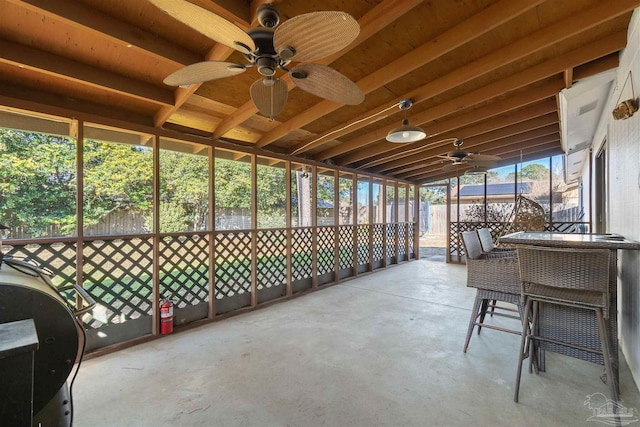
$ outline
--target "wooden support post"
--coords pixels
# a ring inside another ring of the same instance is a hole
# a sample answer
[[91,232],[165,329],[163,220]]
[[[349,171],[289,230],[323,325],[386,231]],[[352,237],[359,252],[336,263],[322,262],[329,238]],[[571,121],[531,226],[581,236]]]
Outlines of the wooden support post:
[[311,167],[312,174],[311,185],[311,212],[312,248],[312,289],[316,290],[318,287],[318,240],[317,233],[318,235],[317,218],[317,174],[318,170],[315,165]]
[[395,259],[395,264],[398,264],[400,262],[399,249],[399,222],[398,211],[399,213],[398,204],[398,197],[399,187],[397,182],[395,182],[394,185],[395,192],[394,190],[393,211],[393,218],[395,219],[394,230],[394,243],[395,249],[394,247]]
[[383,245],[382,252],[382,256],[383,258],[382,263],[382,267],[385,268],[388,266],[387,236],[388,228],[388,219],[386,213],[386,205],[387,185],[387,181],[385,178],[382,183],[381,194],[380,199],[381,197],[382,213],[383,232],[382,245]]
[[413,241],[414,249],[414,260],[420,259],[419,253],[420,243],[419,245],[420,223],[420,186],[414,184],[414,219],[413,217],[414,229]]
[[334,280],[336,283],[340,281],[340,276],[339,272],[340,268],[340,243],[339,239],[340,235],[339,212],[340,202],[339,195],[340,191],[339,182],[339,174],[337,170],[333,170],[334,182],[334,197],[333,204],[334,208],[333,210],[334,218],[333,216],[334,232]]
[[369,205],[368,214],[368,242],[369,250],[368,271],[373,271],[373,181],[372,177],[368,177],[368,207]]
[[159,160],[160,150],[159,137],[157,134],[152,138],[153,142],[152,146],[153,152],[153,188],[152,192],[153,206],[153,220],[152,249],[153,256],[152,269],[152,335],[158,335],[160,331],[160,316],[159,309],[161,296],[159,287],[160,279],[160,272],[159,261],[160,253],[159,249],[161,240],[160,238],[159,201],[160,182],[159,177],[160,173],[159,166]]
[[292,234],[291,229],[292,225],[291,216],[291,201],[292,197],[291,192],[292,188],[291,183],[291,162],[286,160],[285,164],[286,186],[286,199],[285,203],[286,209],[285,215],[286,239],[286,295],[290,297],[293,293],[292,288]]
[[405,253],[406,261],[410,260],[409,241],[410,241],[409,236],[409,224],[410,220],[409,215],[410,211],[409,206],[409,185],[405,183],[403,186],[405,189],[405,241],[403,242],[405,249]]
[[251,307],[255,307],[258,303],[257,286],[257,166],[256,155],[252,153],[251,157],[251,229],[250,233],[251,237]]
[[357,233],[358,235],[357,216],[357,175],[353,173],[352,178],[352,190],[353,190],[351,199],[352,207],[352,213],[353,237],[352,235],[353,243],[353,264],[352,268],[353,276],[357,276],[358,272],[357,266],[358,264],[358,249],[357,251],[358,240]]
[[209,179],[208,210],[209,228],[208,232],[209,240],[208,252],[209,256],[209,265],[208,274],[209,272],[208,289],[209,300],[208,309],[208,318],[211,319],[215,318],[216,314],[215,270],[215,236],[216,238],[215,229],[215,153],[213,147],[208,147],[208,172]]
[[[76,203],[76,231],[77,235],[76,240],[76,282],[79,286],[83,287],[83,253],[84,231],[84,122],[78,119],[76,127],[76,192],[77,196]],[[78,307],[82,302],[79,294],[76,298],[76,306]]]
[[446,187],[446,204],[447,202],[446,216],[447,232],[445,233],[446,237],[446,262],[449,263],[451,262],[451,240],[450,236],[451,224],[451,187],[450,180]]

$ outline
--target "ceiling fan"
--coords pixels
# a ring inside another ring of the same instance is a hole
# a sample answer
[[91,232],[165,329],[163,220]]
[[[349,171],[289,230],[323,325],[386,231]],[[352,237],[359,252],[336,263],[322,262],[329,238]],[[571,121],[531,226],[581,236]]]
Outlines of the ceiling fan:
[[[339,72],[325,65],[299,62],[313,61],[330,55],[346,47],[358,36],[360,29],[358,22],[349,14],[339,11],[327,11],[313,12],[296,16],[280,24],[280,13],[273,4],[265,3],[258,8],[256,14],[260,27],[253,28],[246,32],[227,20],[209,11],[184,0],[149,0],[152,4],[179,21],[217,42],[241,52],[246,60],[245,64],[221,61],[205,61],[189,65],[171,74],[164,79],[165,84],[173,86],[187,86],[191,84],[229,77],[242,73],[249,67],[255,67],[261,76],[250,88],[250,96],[258,111],[272,120],[281,112],[286,102],[288,93],[287,84],[275,75],[279,69],[287,72],[297,87],[322,98],[338,103],[356,105],[364,101],[364,94],[356,84]],[[289,64],[295,61],[298,65],[288,68]]]
[[497,161],[502,159],[498,156],[492,155],[484,155],[477,153],[470,153],[460,148],[464,142],[460,139],[456,139],[453,144],[456,148],[445,155],[439,155],[440,158],[453,162],[444,166],[442,170],[451,170],[463,165],[471,166],[476,169],[486,171],[487,168],[494,166]]

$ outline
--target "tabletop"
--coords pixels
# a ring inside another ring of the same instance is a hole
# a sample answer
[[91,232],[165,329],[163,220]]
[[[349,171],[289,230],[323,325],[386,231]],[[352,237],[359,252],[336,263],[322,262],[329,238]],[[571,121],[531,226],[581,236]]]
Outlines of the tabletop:
[[499,237],[498,241],[503,244],[523,244],[527,245],[582,249],[623,249],[640,250],[640,242],[627,239],[618,234],[573,233],[525,232],[518,232]]

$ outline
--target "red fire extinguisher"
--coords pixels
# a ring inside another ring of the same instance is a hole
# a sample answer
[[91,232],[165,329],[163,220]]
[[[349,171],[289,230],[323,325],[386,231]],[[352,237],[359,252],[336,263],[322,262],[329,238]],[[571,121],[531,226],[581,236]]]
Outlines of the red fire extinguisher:
[[160,304],[160,320],[161,326],[160,330],[161,334],[169,334],[173,332],[173,302],[168,298],[164,298]]

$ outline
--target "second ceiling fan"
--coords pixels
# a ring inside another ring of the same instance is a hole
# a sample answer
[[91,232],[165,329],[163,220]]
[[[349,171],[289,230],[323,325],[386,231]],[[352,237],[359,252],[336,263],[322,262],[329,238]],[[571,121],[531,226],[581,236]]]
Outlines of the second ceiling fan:
[[325,65],[310,63],[302,63],[289,68],[289,63],[314,61],[339,51],[349,45],[358,36],[360,29],[358,22],[349,14],[339,11],[324,11],[308,13],[296,16],[280,24],[280,14],[273,4],[267,3],[260,5],[256,14],[260,27],[253,28],[246,32],[227,20],[209,11],[184,0],[150,0],[150,2],[177,20],[217,42],[241,52],[246,60],[245,64],[221,61],[204,61],[189,65],[171,74],[163,80],[166,85],[181,86],[234,76],[244,72],[248,67],[255,67],[262,77],[251,85],[250,92],[251,98],[259,112],[273,120],[282,110],[287,100],[288,90],[287,84],[275,75],[279,69],[287,72],[297,87],[322,98],[341,104],[357,105],[364,100],[364,94],[356,84],[339,72]]
[[462,149],[461,147],[463,143],[462,139],[457,139],[452,143],[456,148],[445,155],[441,155],[437,157],[451,161],[452,163],[448,164],[443,167],[443,170],[451,170],[457,168],[462,165],[471,166],[476,169],[486,171],[486,169],[495,165],[497,161],[502,159],[498,156],[492,155],[484,155],[477,153],[471,153]]

